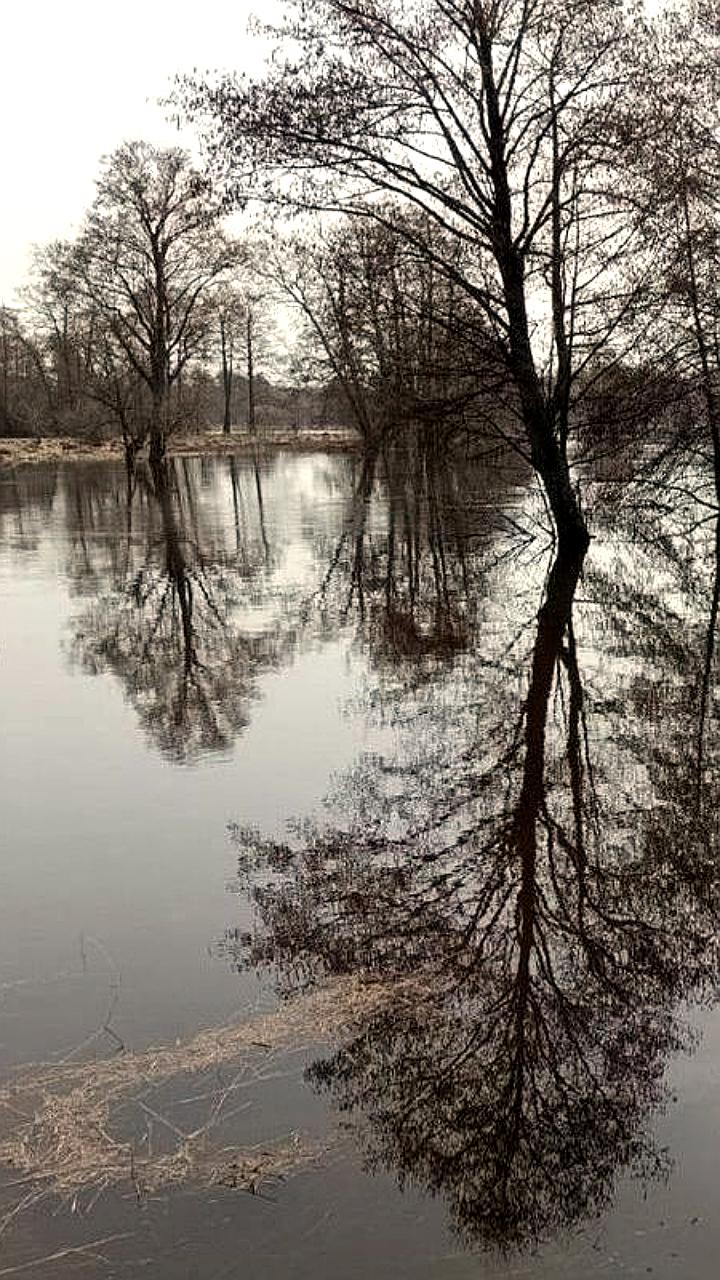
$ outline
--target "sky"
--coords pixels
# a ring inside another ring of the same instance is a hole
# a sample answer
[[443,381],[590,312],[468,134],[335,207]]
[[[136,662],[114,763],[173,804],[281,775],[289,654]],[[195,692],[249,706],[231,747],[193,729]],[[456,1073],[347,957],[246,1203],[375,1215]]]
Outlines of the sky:
[[179,132],[157,100],[168,93],[174,74],[199,69],[260,70],[268,44],[247,34],[248,18],[256,12],[269,19],[274,0],[124,0],[122,6],[100,5],[97,0],[14,0],[3,15],[0,43],[0,109],[3,181],[0,202],[0,304],[17,304],[16,290],[26,281],[32,245],[72,236],[93,198],[101,158],[126,140],[143,139],[158,145],[192,145],[192,134]]
[[[260,71],[272,43],[248,34],[248,21],[254,13],[269,21],[281,8],[281,0],[123,0],[122,6],[101,5],[97,0],[7,0],[0,33],[0,124],[2,143],[2,194],[0,198],[0,304],[16,305],[17,291],[26,282],[33,245],[74,235],[92,199],[101,159],[124,141],[142,139],[158,145],[193,146],[195,139],[190,131],[179,132],[157,100],[169,92],[174,74],[197,70]],[[649,0],[648,8],[657,8],[657,0]]]

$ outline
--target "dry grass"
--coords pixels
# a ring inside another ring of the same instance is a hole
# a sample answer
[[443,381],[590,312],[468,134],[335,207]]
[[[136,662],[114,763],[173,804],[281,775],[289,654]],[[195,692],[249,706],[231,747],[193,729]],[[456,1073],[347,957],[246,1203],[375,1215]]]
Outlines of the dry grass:
[[[0,1090],[0,1163],[15,1170],[4,1189],[12,1188],[15,1197],[0,1222],[1,1235],[21,1213],[49,1194],[63,1197],[73,1208],[87,1213],[107,1188],[130,1185],[138,1199],[177,1184],[222,1184],[260,1194],[262,1188],[317,1160],[328,1147],[295,1132],[259,1146],[221,1145],[222,1130],[249,1105],[248,1090],[283,1073],[281,1058],[312,1043],[334,1041],[341,1032],[386,1003],[391,992],[387,986],[344,980],[289,1003],[273,1013],[238,1024],[206,1030],[186,1042],[93,1061],[22,1067]],[[188,1129],[183,1117],[201,1111],[201,1121]],[[189,1096],[178,1096],[187,1077],[193,1082]],[[172,1100],[162,1109],[157,1095],[165,1090]]]
[[0,438],[0,470],[36,462],[43,463],[70,460],[83,461],[120,459],[123,452],[119,443],[96,444],[70,437],[45,437],[40,439],[30,438]]
[[[251,453],[256,449],[279,448],[298,451],[313,450],[346,450],[358,446],[358,435],[350,430],[314,429],[301,430],[263,429],[256,440],[237,428],[229,436],[216,429],[172,437],[168,443],[168,456],[179,456],[215,454],[221,455]],[[122,460],[123,453],[120,441],[110,441],[97,444],[73,437],[13,438],[0,438],[0,469],[37,462]]]

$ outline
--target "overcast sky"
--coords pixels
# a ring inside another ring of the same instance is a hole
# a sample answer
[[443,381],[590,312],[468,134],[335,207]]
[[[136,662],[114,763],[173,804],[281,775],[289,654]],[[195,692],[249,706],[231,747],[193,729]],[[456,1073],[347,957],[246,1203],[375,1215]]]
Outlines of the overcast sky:
[[100,159],[126,140],[144,139],[164,146],[188,141],[167,120],[156,100],[167,93],[173,75],[184,70],[226,68],[250,70],[260,67],[266,45],[247,36],[248,17],[255,12],[269,17],[271,3],[265,0],[125,0],[121,6],[100,5],[97,0],[9,0],[3,19],[0,48],[0,118],[2,130],[2,195],[0,199],[0,302],[13,303],[15,289],[25,281],[31,245],[72,235],[93,197]]

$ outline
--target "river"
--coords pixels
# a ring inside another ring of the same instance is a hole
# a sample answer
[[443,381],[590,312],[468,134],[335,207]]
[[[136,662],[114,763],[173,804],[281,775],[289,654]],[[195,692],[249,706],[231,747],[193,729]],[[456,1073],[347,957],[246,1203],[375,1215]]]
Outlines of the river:
[[636,1275],[703,1280],[715,1275],[720,1230],[715,1203],[720,1113],[718,731],[713,660],[718,573],[710,531],[686,511],[653,527],[627,504],[598,515],[585,564],[556,560],[543,506],[525,477],[486,460],[400,459],[371,469],[357,456],[277,452],[265,458],[175,459],[160,477],[141,471],[132,487],[115,463],[39,464],[0,472],[0,779],[2,867],[0,906],[0,1274],[340,1280],[372,1276],[440,1280]]

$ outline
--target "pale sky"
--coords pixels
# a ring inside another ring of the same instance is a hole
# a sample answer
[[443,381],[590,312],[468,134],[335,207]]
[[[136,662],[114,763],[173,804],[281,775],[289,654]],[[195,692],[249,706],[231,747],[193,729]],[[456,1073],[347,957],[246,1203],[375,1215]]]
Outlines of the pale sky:
[[[178,133],[156,101],[168,93],[174,75],[183,71],[225,69],[259,71],[272,43],[247,34],[248,19],[254,14],[269,20],[281,9],[280,0],[123,0],[122,5],[103,5],[96,0],[6,0],[0,31],[0,127],[2,131],[2,190],[0,196],[0,304],[16,302],[15,290],[25,282],[32,245],[72,236],[92,200],[101,158],[126,140],[143,139],[159,145],[193,145],[192,133]],[[649,0],[648,8],[657,9],[658,0]]]
[[122,5],[102,5],[96,0],[7,0],[0,32],[0,117],[2,132],[2,193],[0,197],[0,303],[14,304],[14,291],[25,282],[31,245],[73,235],[92,199],[101,157],[126,140],[143,139],[159,145],[187,145],[191,138],[169,123],[156,99],[167,94],[174,74],[194,69],[259,69],[268,44],[246,34],[249,15],[270,16],[274,0],[123,0]]

